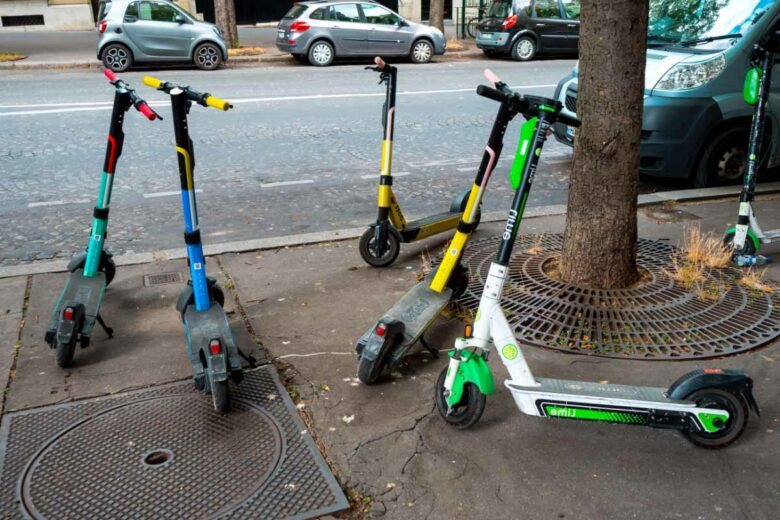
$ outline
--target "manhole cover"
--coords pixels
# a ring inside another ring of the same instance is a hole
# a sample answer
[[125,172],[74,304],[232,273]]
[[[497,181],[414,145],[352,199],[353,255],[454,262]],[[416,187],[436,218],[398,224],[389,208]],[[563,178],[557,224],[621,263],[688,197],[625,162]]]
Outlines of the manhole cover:
[[183,282],[183,277],[181,272],[170,272],[168,273],[148,274],[143,277],[145,287],[148,287],[171,284]]
[[[518,236],[510,264],[510,273],[501,303],[517,336],[523,343],[562,351],[611,357],[627,357],[657,360],[718,357],[745,351],[766,344],[780,335],[780,314],[774,304],[775,296],[755,291],[734,282],[743,275],[740,270],[729,268],[705,273],[707,277],[720,282],[731,279],[727,289],[714,300],[703,299],[681,287],[667,274],[677,249],[665,243],[640,239],[638,246],[638,264],[649,271],[652,279],[639,288],[607,291],[577,288],[551,278],[541,268],[547,260],[560,254],[563,235],[550,234],[540,236],[528,235]],[[472,242],[464,255],[464,261],[475,275],[467,292],[458,302],[467,308],[476,311],[490,264],[495,257],[501,237],[493,237]]]
[[347,503],[286,394],[269,366],[246,374],[245,382],[235,388],[232,411],[224,416],[214,413],[210,399],[194,390],[192,383],[168,385],[140,392],[10,414],[3,419],[2,432],[3,463],[2,486],[5,517],[68,518],[280,518],[317,516],[347,508]]

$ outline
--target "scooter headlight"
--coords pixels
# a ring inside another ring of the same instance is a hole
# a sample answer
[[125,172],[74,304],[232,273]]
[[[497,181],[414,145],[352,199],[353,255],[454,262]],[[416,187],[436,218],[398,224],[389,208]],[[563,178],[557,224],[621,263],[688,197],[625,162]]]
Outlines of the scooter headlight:
[[726,61],[723,55],[719,55],[706,61],[691,63],[680,63],[674,66],[668,71],[664,75],[653,88],[660,90],[675,91],[692,89],[705,85],[720,74],[724,70],[726,65]]

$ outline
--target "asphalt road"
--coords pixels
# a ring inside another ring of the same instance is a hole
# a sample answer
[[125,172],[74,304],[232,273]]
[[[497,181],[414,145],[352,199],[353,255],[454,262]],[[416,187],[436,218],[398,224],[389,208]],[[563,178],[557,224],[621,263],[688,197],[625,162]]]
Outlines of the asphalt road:
[[[212,73],[189,70],[167,70],[163,79],[185,83],[235,102],[235,110],[225,113],[196,106],[191,111],[190,128],[197,156],[196,183],[202,232],[206,243],[226,242],[360,226],[374,220],[380,155],[382,90],[376,74],[353,64],[321,69],[299,66],[222,70]],[[0,80],[0,252],[3,266],[52,258],[66,258],[85,247],[102,167],[113,92],[100,72],[45,72],[4,73]],[[575,65],[573,59],[529,62],[477,61],[400,65],[394,169],[397,176],[395,188],[407,216],[415,217],[445,210],[454,194],[471,185],[498,106],[494,102],[475,95],[486,65],[523,92],[552,95],[555,83]],[[169,105],[165,95],[141,86],[141,72],[123,75],[149,99],[166,120],[149,122],[133,110],[125,120],[125,149],[117,164],[108,245],[116,253],[152,251],[183,246],[178,174]],[[565,203],[571,150],[550,139],[529,204],[533,206]],[[512,193],[506,177],[517,140],[519,121],[514,121],[507,134],[505,150],[485,200],[486,211],[508,208]]]

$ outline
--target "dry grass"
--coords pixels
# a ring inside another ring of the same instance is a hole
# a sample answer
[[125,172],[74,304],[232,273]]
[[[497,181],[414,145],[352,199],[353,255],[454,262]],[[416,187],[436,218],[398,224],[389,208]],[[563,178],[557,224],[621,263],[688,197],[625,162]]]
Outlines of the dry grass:
[[534,256],[540,254],[543,250],[542,246],[544,238],[544,234],[539,234],[535,236],[532,246],[527,250],[527,254]]
[[417,271],[416,276],[418,281],[422,281],[427,275],[431,273],[433,269],[432,262],[430,254],[425,250],[421,255],[421,262],[420,269]]
[[685,261],[694,265],[699,265],[703,267],[720,269],[729,265],[731,261],[732,252],[724,246],[722,240],[711,233],[703,234],[699,227],[693,226],[686,230],[682,246]]
[[450,38],[447,42],[447,51],[461,51],[466,49],[465,45],[459,40],[455,38]]
[[240,47],[233,49],[229,49],[228,53],[230,57],[241,56],[257,56],[265,54],[266,50],[261,47]]
[[6,53],[0,52],[0,62],[7,62],[20,60],[26,58],[27,56],[22,54],[14,53]]
[[768,294],[774,294],[775,288],[766,283],[764,280],[766,273],[766,269],[760,272],[750,268],[739,281],[739,283],[749,288],[749,289]]

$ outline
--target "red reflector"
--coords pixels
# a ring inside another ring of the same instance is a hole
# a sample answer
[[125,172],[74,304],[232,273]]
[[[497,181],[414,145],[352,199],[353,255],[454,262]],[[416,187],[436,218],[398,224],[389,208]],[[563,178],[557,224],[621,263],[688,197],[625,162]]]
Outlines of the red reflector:
[[70,307],[66,307],[63,313],[63,318],[68,321],[73,320],[75,314],[74,309]]
[[293,23],[292,23],[290,27],[290,30],[296,32],[303,32],[307,31],[310,27],[310,26],[307,22],[303,21],[297,21]]
[[107,23],[105,20],[101,20],[103,21],[100,21],[98,29],[99,33],[103,33],[106,31],[107,27]]
[[288,40],[287,44],[289,45],[293,45],[297,43],[297,40]]
[[215,339],[210,342],[209,347],[210,351],[212,355],[217,355],[221,353],[221,345],[220,341]]
[[377,335],[381,337],[386,333],[386,326],[383,324],[378,324],[375,330]]
[[502,28],[506,29],[510,29],[515,26],[518,20],[518,15],[514,14],[504,19],[502,24]]

